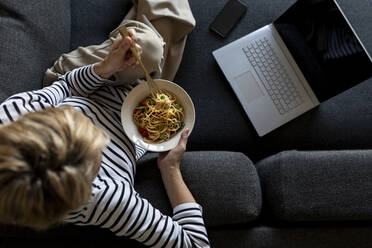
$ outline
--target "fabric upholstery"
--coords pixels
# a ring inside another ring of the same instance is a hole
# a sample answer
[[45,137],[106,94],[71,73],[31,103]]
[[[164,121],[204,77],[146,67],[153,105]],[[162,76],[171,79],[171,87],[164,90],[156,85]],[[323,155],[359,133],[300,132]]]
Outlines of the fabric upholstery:
[[211,242],[211,247],[218,248],[230,247],[233,243],[233,248],[245,248],[249,247],[260,248],[276,248],[280,247],[303,248],[348,248],[353,247],[364,248],[368,248],[372,246],[372,229],[369,227],[357,226],[329,225],[318,227],[298,227],[294,228],[290,227],[278,227],[262,226],[234,229],[228,229],[210,230],[209,235]]
[[80,0],[71,0],[71,40],[70,51],[75,49],[80,46],[98,45],[108,39],[110,32],[116,28],[133,5],[131,0],[118,0],[102,1]]
[[[216,248],[224,248],[233,246],[235,248],[245,248],[249,247],[258,248],[277,248],[281,247],[306,248],[348,248],[352,247],[363,248],[370,248],[372,245],[372,228],[364,226],[329,225],[318,227],[273,227],[267,226],[241,227],[237,229],[228,228],[210,229],[208,233],[211,243],[211,247]],[[104,230],[96,228],[81,227],[77,228],[69,226],[65,231],[62,237],[60,228],[56,233],[48,231],[47,235],[38,235],[39,239],[35,239],[35,234],[26,236],[22,239],[18,237],[7,237],[0,239],[0,243],[1,247],[23,247],[26,243],[29,247],[48,248],[52,243],[54,248],[63,248],[68,247],[73,248],[77,248],[81,247],[81,243],[91,247],[119,247],[142,248],[145,246],[133,240],[129,240],[124,238],[115,238]]]
[[[231,224],[249,222],[255,220],[259,216],[261,208],[261,192],[259,179],[255,168],[251,161],[243,153],[229,152],[210,152],[186,152],[181,163],[181,169],[184,180],[197,202],[203,207],[204,219],[207,226],[216,226],[224,224]],[[145,157],[137,167],[137,174],[135,180],[135,189],[145,198],[165,214],[171,214],[171,208],[164,188],[162,184],[160,173],[156,165],[157,154],[152,154]]]
[[264,202],[276,219],[288,221],[304,221],[357,220],[372,220],[372,150],[357,150],[353,151],[316,151],[312,152],[290,151],[283,152],[265,159],[261,161],[256,165],[261,181]]
[[70,46],[70,1],[40,0],[31,0],[27,1],[19,0],[2,0],[0,3],[0,76],[1,83],[0,92],[0,103],[11,95],[17,93],[40,88],[44,72],[60,54],[67,51]]

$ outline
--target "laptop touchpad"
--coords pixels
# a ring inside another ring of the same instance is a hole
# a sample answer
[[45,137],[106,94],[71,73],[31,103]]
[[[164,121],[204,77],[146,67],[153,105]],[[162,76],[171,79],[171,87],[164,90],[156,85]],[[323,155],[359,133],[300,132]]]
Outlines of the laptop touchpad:
[[264,95],[259,86],[258,83],[251,72],[252,71],[247,71],[235,77],[234,78],[237,85],[237,87],[240,91],[241,95],[245,98],[248,103]]

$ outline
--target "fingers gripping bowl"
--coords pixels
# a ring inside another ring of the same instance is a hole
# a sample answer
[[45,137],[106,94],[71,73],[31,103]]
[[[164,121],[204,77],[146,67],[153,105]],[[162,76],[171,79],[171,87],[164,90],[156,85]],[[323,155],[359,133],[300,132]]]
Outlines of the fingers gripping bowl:
[[193,103],[189,95],[178,85],[169,81],[161,79],[154,79],[160,90],[165,90],[176,96],[176,101],[175,103],[182,107],[184,116],[182,128],[171,138],[161,143],[149,143],[145,141],[134,121],[133,114],[140,103],[150,95],[147,84],[145,83],[141,83],[132,90],[130,92],[125,99],[121,111],[121,120],[123,128],[129,139],[135,144],[147,150],[155,152],[159,152],[171,150],[173,148],[177,145],[183,129],[188,128],[191,134],[195,121],[195,111]]

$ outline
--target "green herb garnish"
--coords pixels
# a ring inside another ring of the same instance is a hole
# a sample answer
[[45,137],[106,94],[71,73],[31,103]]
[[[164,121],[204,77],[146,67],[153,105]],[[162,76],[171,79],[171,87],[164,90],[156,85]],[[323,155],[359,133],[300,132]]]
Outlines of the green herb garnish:
[[180,129],[184,128],[185,124],[183,121],[180,123],[180,128],[178,129]]

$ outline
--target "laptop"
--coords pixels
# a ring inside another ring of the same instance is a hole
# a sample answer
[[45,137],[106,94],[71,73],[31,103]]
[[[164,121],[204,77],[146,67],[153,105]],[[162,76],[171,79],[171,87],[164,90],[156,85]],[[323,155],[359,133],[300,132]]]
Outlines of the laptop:
[[372,59],[356,34],[337,3],[333,0],[299,0],[273,22],[255,31],[214,51],[213,55],[243,107],[260,137],[268,133],[319,105],[319,104],[368,79],[372,76]]

